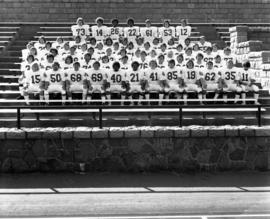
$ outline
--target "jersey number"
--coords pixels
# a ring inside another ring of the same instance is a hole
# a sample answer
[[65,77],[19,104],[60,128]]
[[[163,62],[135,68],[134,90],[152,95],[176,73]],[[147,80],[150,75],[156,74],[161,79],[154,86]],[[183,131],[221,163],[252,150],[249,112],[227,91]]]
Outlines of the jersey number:
[[119,29],[117,28],[112,28],[111,31],[111,35],[118,35],[119,33]]
[[206,81],[214,81],[215,79],[215,73],[211,72],[213,73],[206,73],[205,78]]
[[82,80],[82,76],[79,74],[71,74],[71,77],[70,78],[72,82],[80,82]]
[[153,35],[152,30],[146,30],[146,32],[145,32],[147,37],[151,37]]
[[175,81],[177,78],[177,72],[175,71],[173,72],[168,72],[167,75],[167,79],[170,80],[174,79]]
[[40,80],[40,75],[33,75],[35,76],[31,76],[32,82],[32,84],[36,84],[40,83],[41,79]]
[[153,81],[157,81],[158,79],[158,75],[155,71],[155,73],[151,73],[150,75],[150,79]]
[[85,29],[76,29],[77,33],[77,35],[85,36]]
[[235,80],[235,76],[236,72],[225,72],[225,76],[226,74],[225,79],[226,80]]
[[60,82],[61,80],[61,75],[59,74],[51,74],[50,77],[50,79],[52,83],[56,82]]
[[242,81],[246,81],[247,83],[248,79],[248,74],[244,73],[242,73]]
[[171,36],[172,34],[172,30],[170,29],[166,29],[168,30],[164,30],[164,36]]
[[97,73],[99,74],[92,74],[91,78],[93,82],[98,82],[102,81],[103,78],[101,73]]
[[131,82],[139,82],[139,77],[138,73],[134,74],[136,73],[132,73],[131,76]]
[[131,36],[136,36],[136,29],[129,29],[128,31],[128,35]]
[[101,30],[96,30],[97,37],[98,36],[103,36],[103,31]]
[[196,75],[194,71],[190,71],[192,72],[187,72],[188,76],[188,79],[195,79]]
[[111,77],[111,79],[113,82],[114,83],[119,83],[123,80],[122,79],[121,75],[117,75],[113,74]]
[[181,34],[182,36],[186,36],[187,34],[187,29],[181,29]]

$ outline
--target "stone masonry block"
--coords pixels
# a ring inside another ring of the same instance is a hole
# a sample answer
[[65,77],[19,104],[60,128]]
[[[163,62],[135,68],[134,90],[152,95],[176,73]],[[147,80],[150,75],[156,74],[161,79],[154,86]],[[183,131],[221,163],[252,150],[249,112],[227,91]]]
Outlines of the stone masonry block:
[[223,129],[210,129],[208,130],[209,136],[210,137],[224,137],[225,135],[225,130]]
[[73,134],[74,138],[83,139],[90,139],[90,131],[84,130],[85,131],[82,130],[80,131],[74,131]]
[[190,129],[177,129],[175,130],[174,131],[174,135],[176,138],[189,137],[190,137]]
[[174,132],[172,131],[174,130],[164,129],[160,129],[156,130],[154,135],[156,136],[154,137],[158,137],[169,138],[173,137]]
[[255,131],[255,135],[258,136],[270,136],[270,128],[259,128],[261,129],[256,129]]
[[72,139],[73,137],[73,132],[71,131],[63,131],[60,133],[61,139]]
[[126,138],[139,138],[140,136],[140,130],[138,129],[139,130],[133,129],[129,129],[125,131],[124,134]]
[[143,129],[145,130],[141,130],[141,138],[153,138],[154,137],[154,133],[155,131],[151,129]]
[[208,130],[206,129],[194,129],[192,130],[191,131],[191,137],[207,137],[208,135]]
[[101,129],[93,128],[91,135],[92,135],[92,138],[108,138],[109,135],[108,130],[109,129]]
[[123,138],[124,136],[124,131],[120,129],[111,128],[109,131],[109,134],[110,138]]
[[225,136],[230,137],[239,136],[239,130],[237,129],[225,129]]
[[15,131],[10,131],[6,132],[6,138],[9,139],[25,139],[26,137],[26,132],[21,130],[13,130]]
[[255,136],[255,130],[251,128],[246,128],[238,130],[240,131],[240,136],[244,136],[242,137],[249,136]]
[[60,138],[60,133],[57,131],[44,131],[42,134],[42,138],[45,139],[55,139]]

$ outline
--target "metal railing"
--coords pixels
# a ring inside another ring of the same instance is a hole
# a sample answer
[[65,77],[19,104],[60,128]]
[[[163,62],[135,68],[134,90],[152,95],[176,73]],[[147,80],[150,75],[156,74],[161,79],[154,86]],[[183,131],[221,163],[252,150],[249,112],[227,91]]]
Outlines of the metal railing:
[[[176,99],[162,100],[158,99],[142,100],[124,100],[114,99],[112,100],[106,100],[107,103],[119,102],[123,101],[124,102],[156,102],[156,103],[160,101],[173,102],[173,105],[96,105],[63,105],[46,106],[36,105],[26,105],[22,106],[18,105],[0,105],[0,109],[11,109],[16,110],[17,118],[17,128],[20,129],[21,127],[21,118],[22,110],[30,109],[36,114],[39,119],[39,113],[46,113],[47,110],[83,110],[94,110],[91,112],[97,111],[99,115],[99,128],[103,128],[103,112],[110,112],[110,109],[116,112],[123,112],[123,109],[127,109],[128,113],[128,109],[132,109],[136,111],[136,108],[140,113],[142,109],[143,110],[150,113],[155,109],[162,109],[162,112],[166,112],[168,108],[168,112],[175,108],[175,112],[178,112],[178,123],[179,127],[183,127],[183,116],[185,112],[192,112],[192,109],[218,109],[210,112],[223,112],[227,109],[231,108],[235,109],[235,113],[239,111],[236,109],[247,109],[247,112],[251,111],[256,113],[257,123],[259,127],[262,125],[262,109],[266,108],[270,108],[270,104],[250,104],[246,105],[238,104],[224,104],[202,105],[184,105],[182,104],[184,100],[180,99],[174,100]],[[67,100],[63,102],[69,103],[72,102],[73,104],[82,102],[82,100]],[[0,103],[11,102],[24,102],[21,100],[15,100],[11,101],[5,100],[7,101],[0,101]],[[95,103],[99,102],[104,102],[104,100],[92,100],[90,101]],[[60,102],[61,104],[61,100],[51,100],[50,103]],[[196,99],[188,100],[188,102],[198,102],[197,98]],[[214,101],[210,99],[208,100],[202,100],[209,103]],[[33,103],[39,102],[43,102],[45,101],[32,100]],[[217,99],[218,102],[225,101],[221,99]],[[255,99],[246,99],[246,101],[251,101]],[[235,99],[228,99],[228,101],[232,101]],[[37,110],[43,111],[41,112]],[[253,109],[255,110],[248,110]]]

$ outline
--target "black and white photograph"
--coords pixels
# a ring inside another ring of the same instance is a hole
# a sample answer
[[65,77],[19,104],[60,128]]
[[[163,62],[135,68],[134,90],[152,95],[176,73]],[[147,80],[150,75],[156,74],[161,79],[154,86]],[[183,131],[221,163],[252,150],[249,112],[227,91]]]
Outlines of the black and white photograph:
[[0,218],[17,219],[21,218],[40,219],[256,219],[270,219],[270,0],[0,0]]

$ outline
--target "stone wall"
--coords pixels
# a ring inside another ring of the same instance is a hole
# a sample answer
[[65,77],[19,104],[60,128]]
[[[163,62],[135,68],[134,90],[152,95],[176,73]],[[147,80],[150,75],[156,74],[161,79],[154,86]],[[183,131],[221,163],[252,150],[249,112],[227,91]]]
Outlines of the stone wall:
[[133,127],[123,128],[106,128],[102,129],[92,128],[65,128],[59,129],[53,128],[41,129],[0,129],[0,166],[2,172],[58,171],[80,171],[85,164],[85,171],[127,171],[131,172],[146,171],[172,170],[177,171],[206,171],[229,170],[238,169],[265,170],[269,169],[270,155],[270,127],[259,128],[255,127],[232,127],[228,126],[220,127],[206,127],[193,126],[184,128],[172,127],[145,127],[137,128]]
[[47,0],[38,1],[34,0],[2,0],[0,3],[0,17],[1,21],[23,21],[32,22],[40,21],[44,22],[53,21],[73,21],[79,16],[83,16],[86,20],[91,21],[98,16],[102,16],[108,20],[114,17],[117,17],[122,20],[132,16],[138,21],[144,21],[147,17],[157,22],[164,18],[169,18],[175,21],[181,18],[188,18],[192,22],[202,23],[203,22],[248,22],[252,23],[269,22],[270,18],[269,9],[270,11],[270,4],[268,0],[208,0],[120,0],[53,0],[55,1]]

